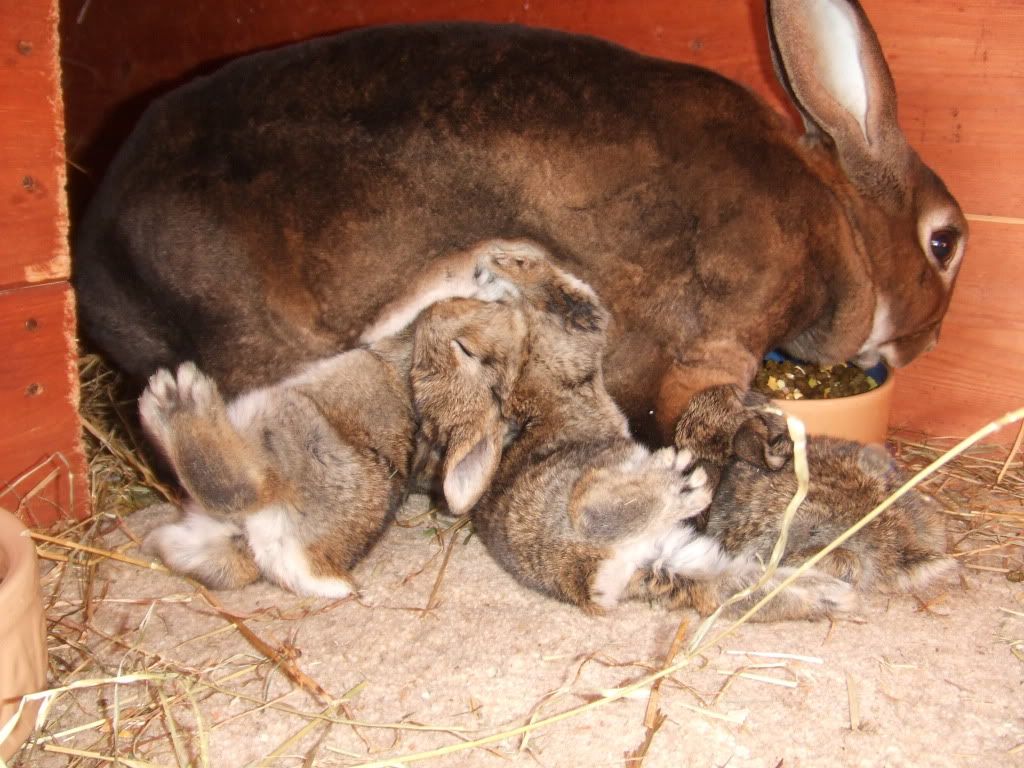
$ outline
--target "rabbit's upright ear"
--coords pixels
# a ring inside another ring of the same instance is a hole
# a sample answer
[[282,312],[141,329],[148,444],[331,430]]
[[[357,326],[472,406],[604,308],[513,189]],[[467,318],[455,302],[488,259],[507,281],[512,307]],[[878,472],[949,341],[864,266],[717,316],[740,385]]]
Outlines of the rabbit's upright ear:
[[864,163],[888,158],[893,153],[906,152],[906,141],[898,126],[895,87],[876,35],[857,0],[767,0],[768,23],[773,62],[777,75],[801,112],[809,134],[826,134],[835,145],[843,167],[852,178],[858,176]]

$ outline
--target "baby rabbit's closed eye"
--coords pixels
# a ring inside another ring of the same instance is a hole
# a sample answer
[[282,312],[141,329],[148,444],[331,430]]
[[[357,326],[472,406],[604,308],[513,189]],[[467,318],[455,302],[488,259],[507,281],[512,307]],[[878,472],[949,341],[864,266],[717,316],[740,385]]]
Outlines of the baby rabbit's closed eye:
[[522,311],[505,303],[484,302],[474,299],[453,299],[432,305],[416,322],[410,378],[421,439],[445,456],[441,471],[446,502],[454,514],[463,514],[478,500],[496,467],[507,432],[505,419],[495,403],[507,397],[522,367],[526,352],[526,326]]

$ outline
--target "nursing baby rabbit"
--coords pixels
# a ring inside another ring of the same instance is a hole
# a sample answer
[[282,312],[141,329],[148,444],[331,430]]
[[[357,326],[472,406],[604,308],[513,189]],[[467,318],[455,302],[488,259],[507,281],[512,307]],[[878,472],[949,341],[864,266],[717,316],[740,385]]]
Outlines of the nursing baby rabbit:
[[[715,500],[709,512],[705,532],[718,540],[731,555],[768,559],[779,535],[782,513],[798,488],[791,457],[771,472],[743,457],[759,446],[744,443],[740,433],[735,446],[713,445],[706,440],[707,435],[733,431],[719,422],[735,419],[734,410],[720,408],[717,399],[698,395],[690,404],[677,426],[676,444],[692,447],[716,484]],[[945,526],[938,503],[925,493],[913,489],[872,521],[866,528],[821,560],[816,567],[862,588],[873,586],[902,591],[924,590],[957,569],[957,562],[946,554]],[[810,481],[808,492],[789,528],[789,545],[783,564],[799,564],[823,548],[898,489],[907,480],[885,448],[826,437],[811,437],[807,444]],[[761,408],[773,434],[785,432],[785,419],[766,410],[766,397],[749,391],[743,398],[743,408]]]
[[176,376],[163,368],[154,375],[140,400],[140,416],[145,429],[169,460],[188,496],[182,521],[157,528],[146,538],[145,547],[159,556],[172,570],[193,577],[211,588],[237,588],[263,577],[296,593],[341,598],[355,590],[349,570],[373,545],[406,495],[415,428],[408,386],[409,342],[400,337],[369,349],[356,349],[317,364],[277,385],[252,391],[227,404],[213,381],[189,362],[179,366]]
[[[372,344],[327,358],[276,384],[255,390],[226,403],[213,380],[186,362],[174,374],[163,368],[154,375],[140,400],[140,416],[145,429],[168,459],[189,497],[181,521],[157,528],[147,537],[146,548],[157,554],[172,570],[195,578],[212,588],[237,588],[262,577],[296,593],[341,598],[356,589],[349,571],[379,538],[412,485],[417,428],[409,384],[413,331],[407,329]],[[434,322],[435,332],[450,335],[471,333],[524,335],[516,331],[515,316],[498,303],[477,302]],[[478,290],[484,298],[497,298],[506,288],[494,281]]]

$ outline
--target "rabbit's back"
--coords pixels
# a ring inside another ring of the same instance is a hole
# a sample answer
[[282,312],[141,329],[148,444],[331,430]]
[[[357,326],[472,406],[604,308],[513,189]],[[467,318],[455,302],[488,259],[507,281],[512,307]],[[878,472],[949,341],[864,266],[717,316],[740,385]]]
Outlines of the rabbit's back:
[[[531,237],[547,245],[606,298],[619,322],[611,335],[610,356],[630,344],[630,370],[608,384],[633,418],[650,405],[650,393],[624,390],[649,387],[669,359],[680,358],[689,339],[719,336],[722,323],[736,325],[743,346],[759,347],[811,320],[818,308],[812,299],[791,319],[788,296],[814,293],[803,239],[816,222],[842,228],[824,181],[806,167],[774,114],[740,86],[700,68],[648,58],[595,39],[514,27],[429,25],[364,30],[247,57],[156,101],[114,163],[80,232],[75,261],[83,328],[120,366],[141,379],[157,367],[195,358],[230,394],[280,378],[302,362],[350,347],[384,304],[398,295],[408,277],[438,255],[494,235]],[[736,317],[736,296],[750,307],[772,306],[771,318]]]

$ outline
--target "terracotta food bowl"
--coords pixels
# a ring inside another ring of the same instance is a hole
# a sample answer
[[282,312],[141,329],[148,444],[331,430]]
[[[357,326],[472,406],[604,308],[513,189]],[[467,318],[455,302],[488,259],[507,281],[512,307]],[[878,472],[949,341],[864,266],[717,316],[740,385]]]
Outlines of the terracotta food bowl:
[[[47,661],[46,632],[41,596],[37,558],[32,540],[22,534],[25,529],[19,520],[7,511],[0,509],[0,730],[16,715],[22,695],[43,689],[46,682]],[[0,745],[0,757],[6,761],[15,753],[33,729],[39,703],[35,701],[24,709],[13,731]]]
[[[884,443],[886,438],[894,390],[894,378],[892,370],[882,362],[868,369],[864,372],[878,383],[877,387],[864,393],[836,398],[795,400],[774,398],[770,401],[783,412],[801,419],[805,424],[808,434],[831,436],[863,443]],[[788,359],[773,351],[766,359],[780,360]]]

